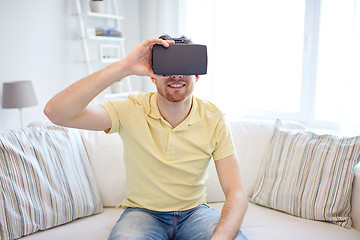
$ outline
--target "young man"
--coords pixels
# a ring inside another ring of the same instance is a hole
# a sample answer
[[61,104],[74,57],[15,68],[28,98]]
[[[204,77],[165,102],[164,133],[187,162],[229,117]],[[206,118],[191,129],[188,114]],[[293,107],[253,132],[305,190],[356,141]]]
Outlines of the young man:
[[[152,46],[157,43],[166,47],[175,43],[168,36],[161,39],[148,39],[136,46],[129,55],[101,70],[76,82],[52,98],[45,107],[44,112],[53,123],[63,126],[93,130],[103,130],[109,133],[119,132],[124,144],[124,158],[127,174],[127,197],[121,205],[125,210],[110,234],[109,239],[247,239],[239,230],[247,207],[247,196],[242,183],[237,159],[235,155],[231,137],[222,114],[213,104],[193,97],[192,93],[199,76],[189,75],[178,75],[160,76],[153,73],[151,66]],[[112,101],[99,105],[89,103],[101,92],[115,82],[129,75],[149,76],[157,89],[156,93],[134,95],[125,100]],[[207,169],[211,157],[215,160],[216,168],[221,185],[226,197],[226,201],[220,214],[206,205],[206,191]]]

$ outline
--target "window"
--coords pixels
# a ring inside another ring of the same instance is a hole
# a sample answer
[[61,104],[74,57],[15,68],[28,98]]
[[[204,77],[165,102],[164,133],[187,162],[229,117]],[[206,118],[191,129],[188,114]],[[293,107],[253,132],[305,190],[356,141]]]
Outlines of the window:
[[343,102],[344,86],[344,81],[347,76],[351,47],[353,21],[354,1],[325,0],[321,2],[319,36],[318,57],[316,86],[315,111],[314,119],[318,121],[325,121],[338,122],[340,121]]
[[248,1],[220,0],[206,1],[180,1],[180,32],[190,36],[194,42],[208,44],[209,65],[208,75],[200,78],[195,94],[211,100],[217,105],[231,118],[277,118],[297,120],[314,127],[320,127],[335,128],[342,119],[345,92],[344,79],[349,71],[349,62],[352,45],[356,4],[357,0],[298,0],[294,1],[282,0],[256,0]]

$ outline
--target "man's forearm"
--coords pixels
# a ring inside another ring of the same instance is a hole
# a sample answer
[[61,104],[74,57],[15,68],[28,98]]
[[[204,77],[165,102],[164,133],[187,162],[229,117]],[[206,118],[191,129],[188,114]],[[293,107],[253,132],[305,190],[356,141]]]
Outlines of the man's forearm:
[[212,240],[227,239],[234,239],[236,236],[242,223],[247,207],[247,196],[245,192],[235,192],[234,194],[230,194],[227,197],[222,210],[220,220],[215,230],[213,235]]

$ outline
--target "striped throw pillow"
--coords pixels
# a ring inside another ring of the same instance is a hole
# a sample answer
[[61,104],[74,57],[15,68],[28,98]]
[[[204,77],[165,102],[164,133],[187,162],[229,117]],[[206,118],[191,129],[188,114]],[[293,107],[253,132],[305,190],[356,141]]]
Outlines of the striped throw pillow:
[[360,151],[360,137],[347,138],[343,137],[342,138],[329,135],[319,135],[309,132],[283,129],[280,121],[276,121],[275,131],[271,140],[265,159],[264,166],[257,182],[254,193],[250,200],[254,203],[275,209],[300,217],[313,220],[328,221],[346,228],[351,228],[350,208],[351,190],[354,176],[353,169],[359,161]]
[[6,130],[0,130],[0,230],[0,239],[15,239],[38,231],[47,229],[86,216],[101,212],[102,208],[101,198],[98,192],[88,158],[79,134],[76,130],[53,126]]

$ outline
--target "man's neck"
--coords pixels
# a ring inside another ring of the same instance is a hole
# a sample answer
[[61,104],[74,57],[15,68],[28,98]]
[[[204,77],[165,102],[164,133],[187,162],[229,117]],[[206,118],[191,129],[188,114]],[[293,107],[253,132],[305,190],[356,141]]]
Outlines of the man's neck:
[[192,104],[192,96],[187,97],[184,101],[180,102],[171,102],[162,97],[162,96],[158,95],[157,101],[157,105],[160,113],[165,120],[174,128],[180,124],[189,114],[191,110]]

